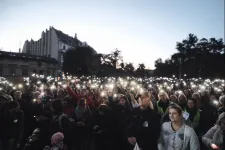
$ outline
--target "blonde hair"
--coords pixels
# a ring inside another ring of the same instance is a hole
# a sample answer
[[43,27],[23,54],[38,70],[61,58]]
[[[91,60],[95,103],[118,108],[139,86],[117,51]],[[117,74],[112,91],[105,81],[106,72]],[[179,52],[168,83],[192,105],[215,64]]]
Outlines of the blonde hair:
[[149,92],[145,92],[141,95],[148,97],[150,101],[149,102],[149,106],[153,111],[154,109],[154,107],[152,101],[152,94]]
[[178,101],[180,101],[180,97],[183,96],[187,102],[187,96],[186,98],[185,94],[181,93],[178,98]]
[[169,98],[168,94],[164,91],[160,91],[158,95],[159,100],[161,95],[165,95],[168,100]]

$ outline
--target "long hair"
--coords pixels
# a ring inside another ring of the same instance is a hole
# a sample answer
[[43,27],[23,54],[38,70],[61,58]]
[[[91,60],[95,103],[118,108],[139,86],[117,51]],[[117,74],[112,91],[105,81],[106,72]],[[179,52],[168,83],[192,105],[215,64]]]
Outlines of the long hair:
[[125,100],[126,104],[125,103],[125,108],[129,108],[131,105],[127,97],[128,96],[126,96],[122,94],[119,96],[119,99],[121,99],[121,98]]
[[150,99],[149,102],[149,109],[150,107],[153,111],[154,109],[154,107],[152,101],[152,94],[149,92],[145,92],[141,95],[144,96],[145,96],[149,98]]
[[158,95],[158,99],[160,100],[160,96],[163,95],[165,95],[167,100],[169,100],[169,98],[168,94],[164,91],[160,91]]
[[174,103],[172,104],[170,104],[168,108],[168,110],[173,109],[177,110],[178,114],[181,115],[182,115],[182,111],[183,112],[181,107],[178,105]]

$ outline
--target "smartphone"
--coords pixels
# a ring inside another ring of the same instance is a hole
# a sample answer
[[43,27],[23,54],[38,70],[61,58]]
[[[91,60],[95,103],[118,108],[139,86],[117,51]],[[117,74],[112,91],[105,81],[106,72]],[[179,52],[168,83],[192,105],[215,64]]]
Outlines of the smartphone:
[[190,115],[189,113],[185,112],[183,112],[183,118],[185,118],[185,120],[189,120],[188,119]]

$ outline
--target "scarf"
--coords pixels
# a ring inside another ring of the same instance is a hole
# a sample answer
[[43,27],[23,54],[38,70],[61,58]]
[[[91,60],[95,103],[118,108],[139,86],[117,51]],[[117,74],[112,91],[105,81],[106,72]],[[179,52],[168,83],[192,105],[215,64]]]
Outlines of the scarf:
[[161,99],[158,104],[158,106],[162,108],[164,112],[166,111],[170,103],[168,99],[166,102],[162,102]]

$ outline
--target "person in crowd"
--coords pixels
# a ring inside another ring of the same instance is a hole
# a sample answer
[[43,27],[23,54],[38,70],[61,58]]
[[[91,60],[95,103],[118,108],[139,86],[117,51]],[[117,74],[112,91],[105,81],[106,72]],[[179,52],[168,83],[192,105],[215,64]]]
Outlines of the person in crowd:
[[34,130],[32,134],[33,135],[31,135],[28,137],[24,147],[24,150],[39,150],[43,149],[42,145],[40,144],[41,138],[40,131],[41,133],[40,128],[39,130],[38,128]]
[[205,94],[203,97],[202,95],[200,101],[201,105],[201,109],[200,110],[202,111],[200,121],[202,133],[205,133],[215,124],[218,117],[218,113],[217,109],[216,109],[212,106],[210,104],[209,96]]
[[66,96],[65,92],[63,88],[59,88],[57,92],[56,98],[58,99],[62,99]]
[[35,121],[34,122],[34,118],[32,112],[32,107],[30,102],[22,98],[22,93],[21,91],[18,91],[14,92],[14,100],[18,101],[20,106],[20,109],[23,111],[24,115],[24,128],[27,130],[24,130],[24,135],[23,140],[21,144],[22,147],[24,145],[26,140],[30,135],[33,132],[34,128],[33,130],[34,125],[33,125]]
[[86,120],[87,122],[90,117],[91,117],[92,113],[89,107],[86,103],[86,100],[87,99],[84,98],[80,99],[80,100],[76,108],[75,109],[75,115],[76,121],[84,123],[86,123]]
[[218,118],[216,125],[215,125],[202,137],[202,141],[206,147],[210,150],[221,150],[225,149],[225,143],[224,139],[225,135],[225,113],[222,113]]
[[112,110],[105,104],[101,104],[97,109],[96,113],[94,114],[92,123],[93,129],[93,136],[95,148],[97,150],[113,150],[118,149],[117,136],[117,129],[119,129],[115,126],[116,120],[115,115],[113,115]]
[[62,99],[63,105],[63,110],[64,114],[66,114],[69,118],[73,118],[75,114],[75,107],[74,109],[75,104],[74,101],[69,97],[67,96]]
[[53,135],[51,139],[51,148],[47,146],[44,150],[68,150],[67,146],[66,145],[63,140],[64,140],[64,136],[63,133],[59,132],[58,132],[54,134]]
[[170,122],[167,122],[163,123],[161,131],[161,135],[158,144],[158,149],[161,150],[168,150],[172,149],[183,150],[200,150],[200,146],[199,143],[198,138],[194,130],[190,127],[184,124],[183,119],[182,110],[180,106],[176,104],[173,104],[169,106],[169,114]]
[[157,150],[157,143],[160,133],[160,114],[157,112],[153,110],[153,105],[151,101],[151,94],[147,92],[144,92],[138,101],[140,106],[134,109],[132,117],[127,129],[126,134],[128,138],[128,142],[133,146],[137,145],[140,149],[145,150]]
[[201,110],[202,105],[201,102],[201,97],[199,93],[197,92],[196,92],[192,94],[192,98],[194,98],[197,102],[197,108]]
[[75,117],[76,127],[76,131],[75,133],[77,138],[76,139],[76,149],[81,150],[87,150],[90,143],[90,136],[89,131],[90,123],[92,115],[92,113],[89,107],[86,103],[86,99],[82,98],[81,98],[78,103],[77,107],[75,109]]
[[210,97],[210,101],[216,100],[217,99],[215,95],[211,94]]
[[33,97],[33,91],[34,93],[37,89],[37,86],[33,84],[31,85],[30,85],[26,91],[22,93],[22,99],[27,100],[25,101],[31,102]]
[[[116,121],[114,125],[117,127],[117,136],[118,150],[124,150],[129,149],[130,146],[128,144],[127,139],[125,135],[125,130],[129,123],[130,116],[131,110],[131,105],[128,99],[128,97],[122,94],[117,97],[113,98],[113,96],[112,92],[109,92],[108,96],[109,102],[109,106],[112,110],[112,112],[116,119]],[[133,97],[132,100],[134,97],[132,94]]]
[[166,110],[167,112],[168,107],[170,104],[169,98],[167,93],[164,91],[160,91],[158,95],[159,100],[156,102],[156,111],[162,115],[165,114]]
[[90,109],[94,108],[94,104],[93,100],[88,97],[87,96],[86,89],[82,89],[80,94],[78,94],[71,89],[70,84],[68,81],[67,86],[67,91],[71,97],[75,100],[76,103],[78,103],[78,102],[81,98],[85,98],[86,100],[86,102]]
[[182,93],[180,93],[178,97],[178,105],[183,109],[181,110],[185,110],[187,107],[187,100],[186,96]]
[[191,91],[188,89],[184,89],[184,95],[185,95],[187,99],[192,97]]
[[[207,81],[206,89],[202,88],[203,80],[190,79],[182,82],[176,79],[171,80],[165,78],[139,79],[134,77],[125,79],[115,78],[110,78],[82,77],[75,79],[70,76],[64,74],[62,78],[55,80],[51,77],[44,78],[35,75],[29,79],[29,84],[17,83],[15,85],[5,82],[2,85],[0,77],[0,147],[9,147],[9,143],[13,143],[13,148],[23,148],[26,140],[25,147],[31,150],[42,150],[47,145],[46,149],[61,149],[62,142],[68,146],[68,150],[128,150],[139,149],[143,150],[156,149],[160,146],[165,149],[190,149],[190,146],[198,145],[191,140],[194,137],[191,131],[186,126],[192,127],[200,140],[211,127],[213,127],[217,119],[217,115],[224,112],[224,102],[222,84],[224,84],[222,80],[214,83]],[[5,104],[1,99],[1,93],[6,93],[12,95],[15,102],[18,101],[20,108],[24,115],[24,119],[19,118],[20,110],[12,108],[11,99]],[[51,137],[61,131],[59,142],[51,145]],[[224,148],[220,141],[215,140],[213,149]],[[183,114],[179,110],[175,113],[177,109],[169,109],[174,103],[182,108]],[[171,129],[171,130],[161,133],[162,141],[160,137],[161,144],[157,140],[160,135],[160,130],[162,125],[164,130]],[[24,120],[24,136],[17,130],[23,125],[20,120]],[[200,144],[201,150],[205,150],[201,139]],[[59,84],[69,81],[67,86]],[[169,121],[171,128],[165,126]],[[113,84],[113,88],[106,85]],[[169,137],[175,137],[174,141]],[[192,91],[195,92],[190,98]],[[24,137],[21,143],[21,138],[16,137]],[[168,86],[174,87],[171,90]],[[142,91],[151,91],[149,93]],[[175,120],[179,118],[180,122]],[[216,95],[214,99],[212,95]],[[208,99],[211,95],[211,100]],[[185,145],[183,148],[179,147]]]
[[185,109],[185,113],[186,111],[189,115],[188,120],[189,118],[192,124],[193,129],[196,131],[195,128],[196,130],[199,125],[200,121],[201,111],[197,109],[197,103],[195,99],[191,98],[189,98],[187,102],[187,108]]
[[178,99],[177,99],[176,95],[170,95],[170,101],[173,103],[178,103]]
[[16,148],[21,148],[21,143],[23,138],[24,130],[24,114],[22,110],[20,108],[19,102],[17,101],[11,101],[10,103],[9,101],[7,108],[8,108],[8,112],[5,115],[3,119],[2,125],[4,130],[2,130],[1,137],[2,146],[3,150],[12,150]]
[[54,133],[61,132],[64,134],[65,138],[65,143],[67,144],[68,148],[71,148],[73,144],[72,141],[73,136],[71,135],[72,133],[72,126],[70,121],[69,120],[68,116],[66,116],[63,112],[63,104],[61,100],[57,99],[56,99],[52,101],[51,106],[53,113],[53,117],[51,121],[49,129],[50,129],[49,132],[48,136],[50,136],[51,137]]

